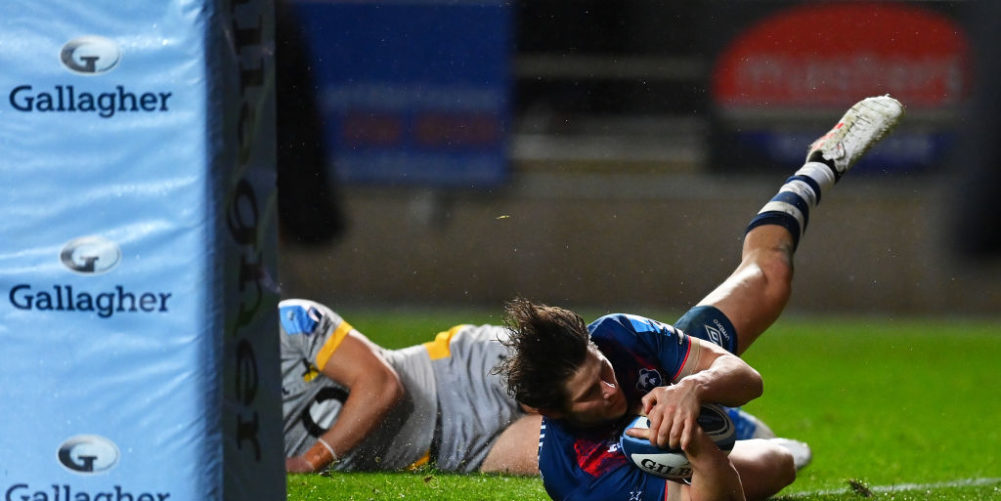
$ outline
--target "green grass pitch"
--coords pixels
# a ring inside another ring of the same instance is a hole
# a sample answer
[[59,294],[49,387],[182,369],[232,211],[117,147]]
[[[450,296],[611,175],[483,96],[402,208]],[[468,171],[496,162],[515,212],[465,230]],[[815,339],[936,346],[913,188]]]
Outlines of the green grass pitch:
[[[1001,372],[998,361],[1001,350],[1001,319],[834,317],[786,317],[773,326],[743,357],[765,377],[765,395],[745,408],[765,420],[779,435],[805,440],[814,450],[814,460],[776,500],[836,500],[881,499],[912,500],[1001,499]],[[453,475],[427,471],[418,473],[289,475],[289,501],[396,499],[487,500],[548,500],[539,479],[480,475]],[[400,347],[428,340],[437,332],[458,323],[499,323],[497,313],[448,311],[430,312],[342,311],[350,323],[385,347]],[[678,315],[646,311],[635,312],[670,321]]]

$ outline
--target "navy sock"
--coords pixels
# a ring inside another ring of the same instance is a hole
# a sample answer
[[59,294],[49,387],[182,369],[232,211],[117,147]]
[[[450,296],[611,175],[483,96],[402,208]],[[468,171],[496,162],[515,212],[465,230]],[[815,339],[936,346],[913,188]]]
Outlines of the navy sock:
[[794,249],[796,248],[808,224],[810,210],[819,204],[822,193],[834,185],[837,179],[834,170],[827,162],[809,161],[783,184],[776,195],[766,204],[750,222],[746,231],[749,232],[758,226],[767,225],[777,225],[785,227],[792,236]]

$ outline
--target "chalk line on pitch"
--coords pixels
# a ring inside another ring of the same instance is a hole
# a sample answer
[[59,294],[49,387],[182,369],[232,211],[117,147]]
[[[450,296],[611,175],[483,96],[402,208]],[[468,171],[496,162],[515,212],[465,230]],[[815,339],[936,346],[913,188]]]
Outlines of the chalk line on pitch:
[[[963,479],[951,481],[922,484],[912,483],[899,484],[883,486],[865,486],[870,490],[874,492],[884,493],[910,491],[944,488],[958,487],[979,486],[995,484],[1001,484],[1001,478],[976,478],[972,479]],[[789,492],[788,495],[793,496],[808,496],[831,495],[853,492],[850,487],[846,487],[839,489],[795,492]]]

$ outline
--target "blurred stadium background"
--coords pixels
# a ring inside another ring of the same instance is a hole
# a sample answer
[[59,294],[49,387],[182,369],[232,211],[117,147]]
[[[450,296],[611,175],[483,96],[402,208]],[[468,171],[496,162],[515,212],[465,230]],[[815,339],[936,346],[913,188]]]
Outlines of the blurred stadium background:
[[283,217],[280,278],[284,296],[311,297],[348,313],[353,306],[496,307],[517,293],[548,302],[607,311],[646,306],[683,311],[716,285],[737,263],[744,225],[799,163],[810,141],[825,132],[849,106],[862,97],[889,92],[907,104],[909,113],[899,130],[824,199],[799,250],[791,310],[808,313],[992,314],[1000,303],[996,208],[977,203],[979,190],[992,194],[997,186],[996,105],[979,95],[1001,72],[984,68],[998,45],[986,25],[999,18],[996,2],[605,1],[344,1],[290,0],[280,3],[278,55],[289,54],[279,71],[279,129],[281,146],[279,179]]

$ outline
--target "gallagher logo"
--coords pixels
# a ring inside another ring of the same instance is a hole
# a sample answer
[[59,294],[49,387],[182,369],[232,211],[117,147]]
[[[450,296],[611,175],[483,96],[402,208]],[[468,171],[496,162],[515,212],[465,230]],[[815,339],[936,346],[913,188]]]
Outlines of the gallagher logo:
[[94,75],[110,71],[117,66],[121,58],[121,50],[114,41],[98,36],[84,36],[69,41],[62,47],[60,55],[61,61],[66,68],[75,73],[87,75]]
[[60,447],[58,451],[58,461],[68,470],[78,473],[93,474],[105,472],[116,466],[120,456],[119,450],[115,443],[108,439],[97,435],[79,435],[67,439]]
[[60,254],[60,260],[66,267],[75,272],[83,274],[98,274],[107,272],[114,268],[121,259],[121,252],[117,244],[101,237],[93,236],[76,238],[65,245]]

